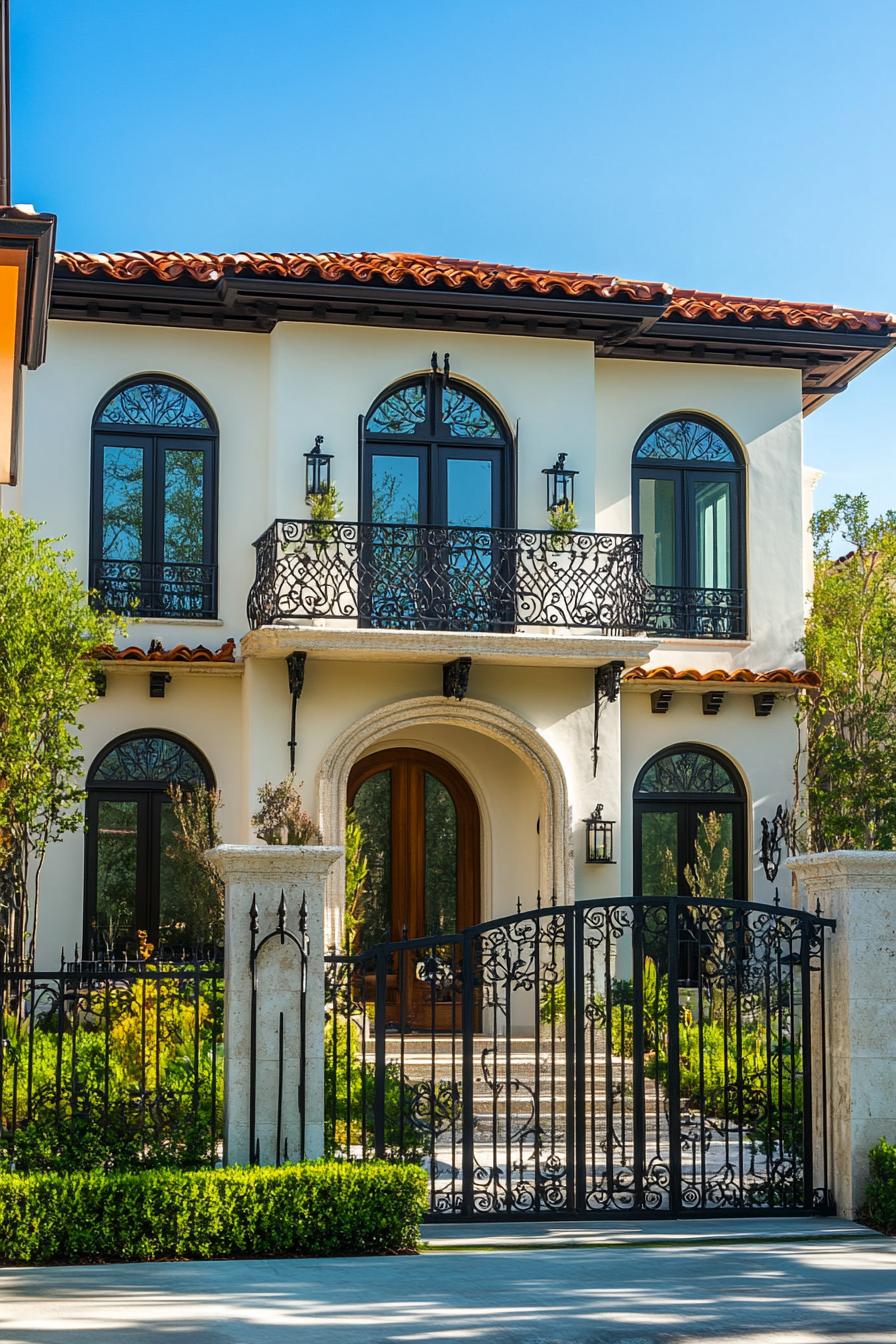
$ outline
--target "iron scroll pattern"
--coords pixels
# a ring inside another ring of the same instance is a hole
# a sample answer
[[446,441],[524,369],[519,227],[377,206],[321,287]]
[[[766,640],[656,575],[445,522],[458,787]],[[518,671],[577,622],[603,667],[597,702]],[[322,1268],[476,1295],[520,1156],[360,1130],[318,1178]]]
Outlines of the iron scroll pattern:
[[646,599],[646,626],[651,633],[666,637],[731,639],[744,637],[746,633],[746,598],[743,588],[714,588],[649,585]]
[[519,626],[570,627],[622,634],[644,630],[646,586],[642,576],[642,538],[626,534],[600,534],[395,524],[277,520],[256,542],[256,575],[248,600],[248,619],[252,628],[294,618],[343,618],[386,629],[512,630]]
[[327,1145],[332,1154],[355,1158],[382,1156],[421,1162],[430,1177],[430,1219],[658,1216],[830,1211],[825,963],[833,923],[814,912],[744,902],[644,897],[541,906],[456,933],[401,940],[357,953],[327,956]]
[[93,558],[90,565],[90,586],[93,600],[101,609],[141,617],[205,619],[215,617],[217,596],[217,565],[188,562],[152,562],[135,559]]

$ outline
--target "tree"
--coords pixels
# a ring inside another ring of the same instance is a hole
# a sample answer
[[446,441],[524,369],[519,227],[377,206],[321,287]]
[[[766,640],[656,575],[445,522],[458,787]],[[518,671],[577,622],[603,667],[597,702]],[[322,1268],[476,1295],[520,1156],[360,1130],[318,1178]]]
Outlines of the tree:
[[59,539],[42,537],[39,524],[11,512],[0,516],[0,875],[0,939],[7,955],[24,960],[33,950],[38,923],[41,870],[48,845],[83,825],[82,759],[78,737],[80,708],[95,698],[96,648],[111,643],[122,622],[93,610],[77,573],[69,566],[74,553],[58,549]]
[[[812,521],[815,574],[810,613],[802,646],[808,666],[820,673],[821,692],[802,701],[798,713],[805,737],[804,765],[797,771],[802,843],[809,849],[892,848],[896,843],[896,557],[896,514],[892,511],[871,520],[867,496],[836,495],[832,506],[815,514]],[[849,552],[842,555],[842,538]]]

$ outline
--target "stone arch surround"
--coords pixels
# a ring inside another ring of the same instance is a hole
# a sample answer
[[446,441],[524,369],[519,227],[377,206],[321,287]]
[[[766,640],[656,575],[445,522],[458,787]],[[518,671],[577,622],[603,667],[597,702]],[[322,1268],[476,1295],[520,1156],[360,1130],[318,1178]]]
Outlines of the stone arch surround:
[[[558,904],[568,904],[573,898],[574,886],[572,837],[566,777],[558,756],[542,734],[528,721],[502,706],[470,698],[457,702],[437,695],[394,702],[364,715],[336,738],[323,758],[318,774],[319,817],[324,844],[341,844],[344,835],[348,781],[352,766],[384,739],[428,725],[454,726],[486,735],[514,753],[531,770],[539,790],[543,821],[541,836],[539,886],[548,897],[555,891]],[[337,942],[341,928],[344,893],[344,859],[330,871],[326,891],[327,942]]]

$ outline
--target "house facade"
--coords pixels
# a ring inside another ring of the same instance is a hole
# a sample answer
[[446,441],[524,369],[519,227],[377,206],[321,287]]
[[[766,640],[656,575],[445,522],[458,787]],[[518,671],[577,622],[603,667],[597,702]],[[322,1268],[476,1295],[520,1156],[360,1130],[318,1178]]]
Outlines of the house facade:
[[[154,942],[194,938],[170,855],[172,782],[220,789],[223,840],[249,842],[259,787],[293,772],[325,843],[342,843],[349,807],[361,821],[369,865],[361,930],[366,941],[451,930],[548,901],[685,892],[701,817],[717,812],[727,853],[727,894],[762,901],[774,895],[758,857],[761,820],[793,800],[796,696],[816,683],[798,651],[811,572],[807,532],[815,474],[803,463],[802,421],[896,341],[896,321],[882,314],[674,290],[672,286],[400,255],[67,254],[57,256],[46,365],[27,377],[21,475],[0,499],[66,539],[99,601],[128,615],[127,637],[104,660],[100,696],[83,712],[87,828],[53,847],[43,874],[41,945],[46,954],[100,932],[125,941],[143,928]],[[328,890],[329,937],[340,935],[345,871],[335,869]],[[342,501],[335,516],[308,505],[329,481]],[[574,530],[552,527],[550,506],[573,505]]]

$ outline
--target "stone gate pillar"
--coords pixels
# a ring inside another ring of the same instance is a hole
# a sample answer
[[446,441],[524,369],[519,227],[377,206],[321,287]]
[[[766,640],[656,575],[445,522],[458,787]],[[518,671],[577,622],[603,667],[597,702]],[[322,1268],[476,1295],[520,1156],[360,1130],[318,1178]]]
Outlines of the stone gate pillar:
[[839,851],[792,857],[787,862],[799,881],[801,904],[813,910],[819,900],[823,914],[837,920],[837,926],[830,943],[828,1029],[830,1051],[830,1103],[832,1182],[838,1213],[852,1219],[862,1206],[868,1176],[868,1150],[882,1137],[896,1143],[896,853],[881,851]]
[[[324,890],[327,873],[343,852],[339,846],[222,845],[207,853],[225,881],[224,1159],[229,1163],[246,1164],[252,1159],[250,1134],[255,1136],[259,1162],[267,1165],[276,1162],[278,1135],[280,1155],[295,1160],[302,1156],[313,1158],[323,1154],[324,1086]],[[301,984],[303,956],[296,939],[307,949],[305,964],[304,1049],[304,1117],[299,1107],[302,1054]],[[258,923],[255,934],[257,991],[253,1004],[252,923]],[[252,1084],[254,1035],[254,1090]]]

